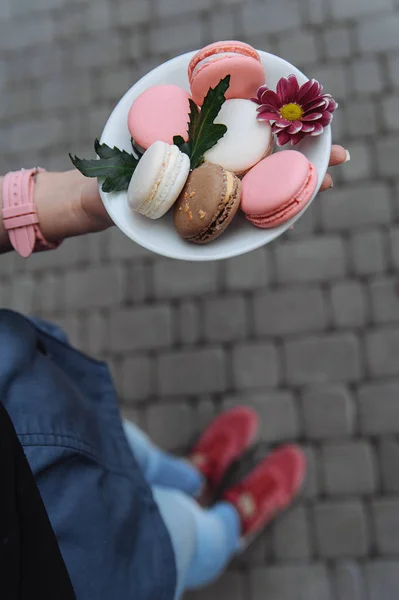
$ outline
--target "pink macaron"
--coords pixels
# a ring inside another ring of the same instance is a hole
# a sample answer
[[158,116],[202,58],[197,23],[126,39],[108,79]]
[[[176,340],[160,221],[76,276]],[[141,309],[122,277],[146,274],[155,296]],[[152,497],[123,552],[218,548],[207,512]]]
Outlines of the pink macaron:
[[226,94],[226,99],[240,98],[247,99],[256,96],[258,88],[265,83],[265,72],[258,52],[248,44],[236,41],[225,41],[210,44],[195,54],[189,65],[188,73],[192,96],[197,105],[201,106],[210,87],[214,88],[226,75],[231,75],[230,86]]
[[151,87],[144,91],[134,102],[129,112],[128,119],[128,127],[135,144],[145,150],[157,141],[162,141],[172,146],[174,136],[180,135],[188,142],[188,125],[190,108],[189,104],[190,94],[183,89],[174,85],[165,84]]
[[312,163],[300,152],[291,150],[285,150],[277,153],[264,159],[249,172],[242,180],[242,198],[241,207],[248,220],[259,228],[271,228],[282,224],[289,220],[300,212],[312,198],[317,186],[318,176],[316,169]]

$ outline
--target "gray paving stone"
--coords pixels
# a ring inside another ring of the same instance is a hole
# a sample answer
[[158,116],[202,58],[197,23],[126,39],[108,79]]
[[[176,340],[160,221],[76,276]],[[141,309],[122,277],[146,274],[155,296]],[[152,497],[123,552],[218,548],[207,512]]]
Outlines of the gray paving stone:
[[305,0],[306,8],[306,21],[310,24],[318,25],[323,24],[324,20],[327,16],[326,3],[324,0]]
[[276,522],[272,529],[273,542],[275,555],[278,560],[288,561],[293,560],[305,560],[310,559],[312,554],[311,539],[309,528],[310,526],[308,512],[304,506],[300,505],[291,509]]
[[271,266],[270,253],[264,247],[253,252],[225,261],[226,283],[228,290],[251,290],[258,287],[262,287],[268,284],[271,279]]
[[152,253],[134,242],[115,227],[107,231],[107,256],[113,260],[122,260],[126,259],[131,260],[155,257]]
[[268,597],[277,600],[331,600],[331,592],[328,574],[325,566],[317,563],[313,564],[311,563],[301,566],[280,565],[276,566],[266,566],[254,569],[251,573],[251,598],[254,600],[263,600]]
[[381,70],[379,64],[376,59],[370,58],[362,58],[352,62],[352,73],[355,90],[359,95],[371,93],[381,92],[383,88],[383,82]]
[[270,388],[276,387],[280,381],[281,376],[280,371],[279,357],[274,345],[269,343],[243,343],[236,345],[233,349],[233,361],[234,381],[237,389]]
[[331,385],[327,386],[317,386],[303,391],[302,396],[302,402],[304,429],[307,438],[311,439],[320,440],[339,437],[345,437],[353,434],[355,423],[355,406],[351,395],[349,391],[345,386],[339,385]]
[[189,350],[162,354],[159,358],[157,378],[160,393],[165,396],[182,395],[196,395],[205,393],[220,392],[224,391],[227,383],[226,378],[226,373],[225,356],[222,350],[218,348],[209,347],[198,350]]
[[148,357],[141,355],[124,358],[121,365],[121,379],[119,383],[123,400],[128,403],[133,403],[142,401],[148,398],[154,392],[154,368],[153,361]]
[[182,402],[181,403],[165,404],[154,404],[148,407],[146,411],[146,421],[149,434],[154,443],[167,450],[174,450],[186,447],[192,439],[193,427],[192,410],[190,406]]
[[383,108],[382,113],[385,125],[388,130],[399,130],[399,119],[398,112],[397,108],[399,104],[399,94],[387,96],[383,100]]
[[323,31],[323,38],[328,58],[344,58],[350,56],[351,52],[350,28],[346,26],[337,26],[335,27],[330,27]]
[[35,288],[35,283],[31,274],[21,274],[12,278],[11,287],[11,303],[13,310],[26,314],[32,314],[34,306]]
[[230,600],[241,600],[245,597],[246,583],[246,574],[238,571],[228,571],[217,581],[204,589],[189,593],[185,595],[185,600],[218,600],[222,597],[226,597]]
[[367,306],[366,291],[364,286],[359,282],[352,280],[345,280],[331,285],[331,300],[333,311],[333,318],[335,326],[345,328],[360,327],[364,325],[366,321],[368,311]]
[[194,409],[194,422],[196,438],[198,438],[208,426],[216,416],[218,414],[214,402],[211,401],[213,400],[205,398],[200,400]]
[[275,3],[266,5],[262,4],[247,4],[243,6],[242,13],[244,31],[246,35],[255,35],[273,33],[299,28],[300,24],[300,12],[298,4],[291,0],[283,0],[278,3]]
[[150,271],[149,266],[136,261],[131,266],[129,265],[127,269],[126,298],[128,302],[137,303],[135,304],[143,303],[150,295]]
[[350,144],[351,161],[342,167],[342,174],[344,181],[348,182],[367,179],[372,171],[373,167],[372,151],[372,147],[364,141],[354,142],[353,140]]
[[61,139],[62,131],[62,119],[55,117],[46,117],[39,119],[22,119],[18,122],[14,123],[10,129],[7,143],[9,152],[19,153],[23,150],[34,150],[37,152],[45,148],[53,146]]
[[362,432],[367,435],[381,435],[393,433],[399,433],[399,406],[398,402],[399,392],[399,382],[395,381],[388,381],[390,382],[373,383],[362,385],[359,389],[358,398],[359,408],[360,428]]
[[321,557],[331,559],[345,557],[354,557],[358,558],[367,556],[369,549],[369,534],[367,524],[367,517],[364,507],[360,501],[354,500],[325,502],[314,505],[314,515],[316,531],[316,541],[318,553]]
[[223,408],[228,409],[238,405],[247,405],[252,407],[258,412],[261,422],[259,437],[260,441],[268,443],[273,443],[293,440],[297,438],[300,433],[300,425],[295,400],[292,393],[283,391],[269,392],[258,393],[247,393],[244,395],[226,396],[223,402]]
[[381,473],[383,488],[386,493],[399,493],[399,443],[395,437],[385,437],[380,441],[379,448],[379,453]]
[[351,256],[355,271],[360,275],[382,274],[386,270],[387,260],[383,235],[381,231],[377,230],[370,230],[368,231],[356,232],[352,237],[350,245]]
[[[64,273],[56,274],[50,272],[34,278],[34,296],[33,309],[35,313],[47,314],[59,313],[64,310],[65,282]],[[42,293],[44,289],[46,293]]]
[[389,56],[388,62],[390,78],[392,84],[397,87],[399,83],[399,55]]
[[380,175],[385,176],[397,176],[397,166],[396,155],[395,153],[397,149],[399,140],[399,134],[391,135],[381,138],[376,141],[377,157],[377,162]]
[[309,282],[324,281],[343,276],[346,270],[345,259],[345,250],[343,241],[339,237],[326,236],[321,236],[299,241],[282,243],[276,246],[276,252],[277,270],[278,278],[281,283]]
[[344,65],[334,64],[326,64],[324,65],[315,67],[312,71],[312,76],[319,81],[322,82],[326,92],[331,94],[335,98],[339,100],[345,98],[348,93],[347,78]]
[[301,450],[305,453],[306,461],[306,472],[305,479],[301,495],[305,499],[313,499],[318,496],[320,487],[319,466],[320,459],[319,458],[319,452],[314,447],[301,445]]
[[169,25],[155,26],[151,29],[150,36],[150,43],[155,53],[165,53],[172,52],[177,54],[186,51],[198,49],[202,46],[203,36],[203,29],[200,19],[192,21],[179,22],[178,24],[172,23]]
[[398,498],[384,498],[373,501],[372,507],[375,530],[377,548],[379,553],[383,555],[397,555],[399,552],[399,502]]
[[240,340],[246,337],[248,328],[247,307],[244,297],[240,295],[232,295],[209,299],[204,301],[205,325],[205,338],[211,342],[224,342]]
[[322,449],[322,469],[324,476],[324,490],[329,496],[340,495],[355,495],[372,494],[376,489],[377,482],[376,473],[376,460],[372,447],[368,442],[362,441],[355,441],[351,442],[340,442],[325,444]]
[[172,326],[172,315],[171,308],[166,305],[158,305],[141,308],[123,309],[118,309],[113,311],[110,317],[110,334],[109,343],[112,351],[121,352],[126,351],[156,349],[167,347],[171,344],[173,339]]
[[347,130],[351,136],[373,136],[377,133],[378,127],[376,116],[377,109],[372,100],[365,98],[354,101],[347,100],[344,108],[347,118]]
[[200,311],[196,302],[191,300],[187,300],[182,302],[181,302],[177,310],[178,339],[181,343],[186,345],[195,344],[199,339],[201,334],[200,329]]
[[290,384],[299,385],[314,383],[324,383],[338,381],[355,381],[359,379],[361,374],[361,369],[358,340],[353,334],[337,334],[304,339],[287,342],[284,347],[284,356],[287,380]]
[[210,20],[209,41],[213,41],[219,39],[235,39],[236,35],[236,28],[235,15],[232,11],[230,6],[221,10],[211,12],[210,16]]
[[367,587],[369,600],[396,600],[399,587],[399,560],[375,560],[365,564],[364,574]]
[[119,100],[131,86],[135,78],[133,69],[131,65],[127,65],[125,66],[116,66],[100,75],[98,83],[98,91],[102,98],[109,101]]
[[391,256],[392,261],[395,268],[399,267],[399,228],[393,228],[389,233],[390,250]]
[[85,38],[74,48],[70,57],[70,63],[74,65],[78,65],[82,68],[89,69],[95,67],[103,69],[118,64],[121,57],[121,50],[117,32],[110,31],[107,35],[107,42],[105,45],[100,36],[93,36]]
[[132,27],[134,25],[140,25],[149,21],[151,17],[151,8],[150,3],[145,0],[135,0],[134,6],[130,1],[124,0],[115,4],[113,17],[117,25]]
[[368,364],[371,374],[375,376],[394,375],[399,373],[399,365],[396,359],[399,348],[399,329],[394,328],[388,329],[380,329],[372,331],[366,336],[366,348]]
[[349,185],[332,191],[334,198],[329,198],[321,200],[322,212],[322,223],[325,231],[344,230],[369,226],[389,223],[391,218],[391,209],[389,188],[385,184],[377,182],[361,183],[350,186]]
[[254,309],[256,333],[260,335],[276,335],[276,336],[324,330],[328,323],[328,318],[324,296],[320,288],[309,286],[305,287],[290,287],[258,293],[254,298]]
[[379,278],[371,282],[370,287],[371,297],[371,301],[373,320],[378,323],[382,323],[399,322],[399,285],[397,280],[393,278]]
[[100,266],[83,269],[75,270],[69,270],[66,274],[66,291],[65,302],[68,309],[74,309],[97,308],[105,307],[120,303],[124,296],[124,289],[125,283],[123,270],[117,266],[110,267],[106,266]]
[[85,322],[85,347],[88,353],[94,356],[99,356],[108,349],[108,318],[102,313],[98,311],[91,311],[84,320]]
[[333,578],[337,595],[337,600],[364,600],[366,593],[364,583],[363,574],[359,564],[354,561],[345,561],[337,564],[333,573]]
[[345,2],[345,0],[332,0],[332,13],[335,18],[340,19],[345,19],[353,17],[359,18],[363,15],[367,15],[375,13],[379,13],[393,8],[392,0],[376,0],[375,2],[368,0],[353,0],[349,3]]
[[186,12],[189,13],[197,13],[202,10],[211,8],[211,0],[188,0],[183,4],[177,0],[156,0],[155,5],[155,14],[160,17],[174,17]]
[[372,51],[377,52],[399,48],[399,39],[397,35],[399,27],[399,14],[381,14],[372,19],[360,21],[357,27],[358,38],[361,51],[367,52]]
[[291,35],[282,35],[278,47],[279,48],[278,55],[292,63],[299,65],[308,65],[317,61],[318,56],[318,52],[315,35],[311,31],[298,30],[297,32]]
[[217,287],[217,265],[214,263],[193,263],[169,260],[167,261],[157,261],[154,267],[154,285],[156,295],[161,298],[175,298],[187,296],[196,296],[216,291]]

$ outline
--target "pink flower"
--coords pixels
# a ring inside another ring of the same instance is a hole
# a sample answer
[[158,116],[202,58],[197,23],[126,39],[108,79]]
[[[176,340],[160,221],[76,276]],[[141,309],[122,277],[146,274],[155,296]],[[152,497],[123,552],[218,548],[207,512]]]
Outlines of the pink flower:
[[291,75],[287,78],[283,77],[278,81],[276,93],[265,85],[259,88],[257,97],[252,100],[260,105],[258,109],[258,120],[274,121],[272,128],[277,137],[277,143],[280,147],[290,142],[295,145],[308,135],[313,136],[321,135],[325,127],[331,123],[334,112],[338,106],[330,94],[322,94],[323,86],[313,78],[300,87],[295,75]]

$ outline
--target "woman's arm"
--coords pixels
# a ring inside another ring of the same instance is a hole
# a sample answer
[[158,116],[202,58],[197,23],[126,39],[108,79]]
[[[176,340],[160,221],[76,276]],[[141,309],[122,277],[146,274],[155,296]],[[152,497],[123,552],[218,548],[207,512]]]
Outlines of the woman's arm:
[[[101,201],[97,186],[97,180],[85,178],[80,172],[75,170],[62,173],[41,173],[37,175],[35,190],[35,201],[38,212],[40,228],[45,238],[50,242],[87,233],[99,232],[108,228],[113,224]],[[3,178],[0,177],[0,254],[11,250],[8,235],[3,226],[1,216]],[[336,166],[349,160],[347,151],[341,146],[333,145],[331,155],[330,166]],[[332,175],[327,174],[321,188],[321,192],[332,187]]]
[[[51,242],[66,238],[89,233],[101,231],[111,226],[112,222],[105,209],[98,194],[97,181],[93,179],[87,179],[77,171],[75,170],[62,173],[41,173],[37,175],[35,190],[35,201],[39,217],[40,228],[45,238]],[[7,233],[0,217],[0,254],[12,250]],[[3,178],[0,177],[0,210],[2,205],[2,194]]]

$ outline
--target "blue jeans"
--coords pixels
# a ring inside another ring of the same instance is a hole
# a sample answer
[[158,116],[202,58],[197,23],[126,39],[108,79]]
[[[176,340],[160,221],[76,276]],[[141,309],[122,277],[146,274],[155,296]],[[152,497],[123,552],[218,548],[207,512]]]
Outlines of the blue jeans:
[[240,520],[236,510],[230,503],[222,502],[207,510],[201,508],[194,498],[200,491],[203,484],[202,475],[186,461],[168,454],[156,447],[146,435],[132,423],[125,421],[124,428],[128,443],[148,482],[151,486],[154,498],[170,535],[175,555],[177,574],[177,585],[176,598],[180,598],[184,591],[201,587],[210,583],[220,576],[231,559],[240,549]]

